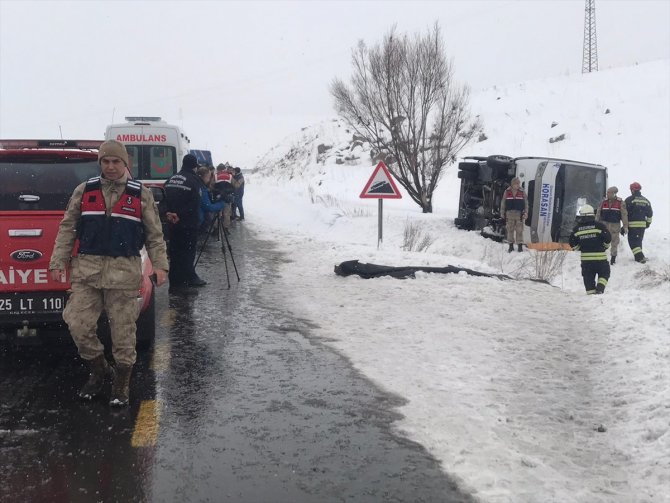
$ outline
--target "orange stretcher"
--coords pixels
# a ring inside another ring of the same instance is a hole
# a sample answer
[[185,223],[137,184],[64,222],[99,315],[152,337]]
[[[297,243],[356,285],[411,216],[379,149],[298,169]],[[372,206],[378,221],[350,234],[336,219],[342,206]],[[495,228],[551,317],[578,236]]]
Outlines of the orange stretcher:
[[540,242],[536,243],[528,243],[526,248],[541,251],[554,251],[561,250],[572,251],[572,247],[568,243],[548,242]]

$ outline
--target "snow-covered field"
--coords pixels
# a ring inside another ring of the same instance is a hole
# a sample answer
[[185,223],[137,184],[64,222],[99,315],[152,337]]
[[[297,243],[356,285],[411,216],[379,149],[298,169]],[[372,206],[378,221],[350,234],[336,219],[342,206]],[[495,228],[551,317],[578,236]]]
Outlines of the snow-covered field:
[[[282,265],[282,292],[289,297],[295,313],[319,324],[312,334],[349,358],[355,367],[382,387],[405,398],[397,431],[424,445],[463,486],[483,502],[622,502],[670,502],[670,62],[666,60],[615,70],[529,82],[472,94],[473,111],[482,117],[487,140],[470,146],[461,155],[543,155],[598,163],[609,167],[609,185],[617,185],[625,198],[631,181],[638,181],[655,209],[654,222],[643,241],[648,264],[636,264],[624,239],[604,296],[586,296],[581,279],[578,254],[569,252],[550,285],[530,281],[542,252],[506,253],[506,246],[454,228],[459,188],[455,165],[447,171],[434,197],[434,214],[424,214],[407,198],[384,202],[384,241],[377,249],[377,202],[357,198],[374,169],[363,145],[350,150],[352,132],[341,122],[328,120],[292,135],[261,159],[256,172],[247,175],[245,227],[274,240],[292,262]],[[509,281],[458,274],[418,274],[415,280],[342,278],[333,274],[334,265],[352,259],[384,265],[456,265],[519,278]],[[408,226],[414,226],[432,243],[424,252],[403,250],[403,233]],[[567,139],[552,144],[547,140],[564,133]],[[319,156],[316,149],[322,144],[333,147]],[[360,157],[336,165],[339,157]]]

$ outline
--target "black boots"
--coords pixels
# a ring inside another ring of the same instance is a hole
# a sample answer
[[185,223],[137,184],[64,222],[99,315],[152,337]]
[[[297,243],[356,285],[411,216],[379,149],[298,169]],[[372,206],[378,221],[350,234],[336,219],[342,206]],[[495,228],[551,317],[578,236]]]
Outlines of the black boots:
[[610,265],[614,265],[616,262],[616,257],[617,256],[613,255],[610,260]]
[[116,375],[113,382],[111,396],[109,404],[112,406],[127,406],[129,401],[129,387],[132,370],[132,365],[125,365],[119,364],[116,368]]
[[101,392],[107,377],[113,378],[110,406],[124,406],[128,405],[129,399],[129,387],[132,370],[132,365],[123,365],[119,364],[115,368],[109,365],[103,354],[91,360],[87,361],[90,371],[90,375],[88,380],[79,392],[79,397],[85,400],[91,400]]
[[90,400],[100,393],[104,384],[106,377],[114,377],[114,370],[107,362],[104,355],[99,355],[98,357],[87,361],[90,371],[90,375],[88,380],[78,393],[79,397],[85,400]]
[[509,243],[508,253],[510,253],[514,251],[514,245],[513,243]]
[[518,244],[518,252],[523,252],[523,247],[522,249],[523,245],[522,244]]

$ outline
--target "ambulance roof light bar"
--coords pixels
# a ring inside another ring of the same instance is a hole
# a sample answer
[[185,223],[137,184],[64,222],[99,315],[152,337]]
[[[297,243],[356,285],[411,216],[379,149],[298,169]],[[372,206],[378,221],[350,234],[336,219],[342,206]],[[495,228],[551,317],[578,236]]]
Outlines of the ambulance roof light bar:
[[158,122],[162,121],[162,117],[155,117],[133,116],[127,116],[126,115],[125,120],[129,122]]

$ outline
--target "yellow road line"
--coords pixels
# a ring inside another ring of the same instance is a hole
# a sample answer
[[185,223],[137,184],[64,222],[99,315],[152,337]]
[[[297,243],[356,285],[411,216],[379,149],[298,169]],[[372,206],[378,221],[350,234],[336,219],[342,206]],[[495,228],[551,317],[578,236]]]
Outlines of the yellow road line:
[[131,447],[150,447],[156,444],[159,429],[160,411],[157,400],[146,400],[141,402],[138,414],[135,422],[135,426],[131,442]]
[[171,358],[171,345],[167,342],[162,341],[154,343],[154,350],[150,364],[150,368],[156,373],[161,373],[167,371]]
[[159,320],[159,325],[163,327],[169,327],[173,325],[177,317],[177,313],[175,309],[169,309],[164,311],[161,316]]

